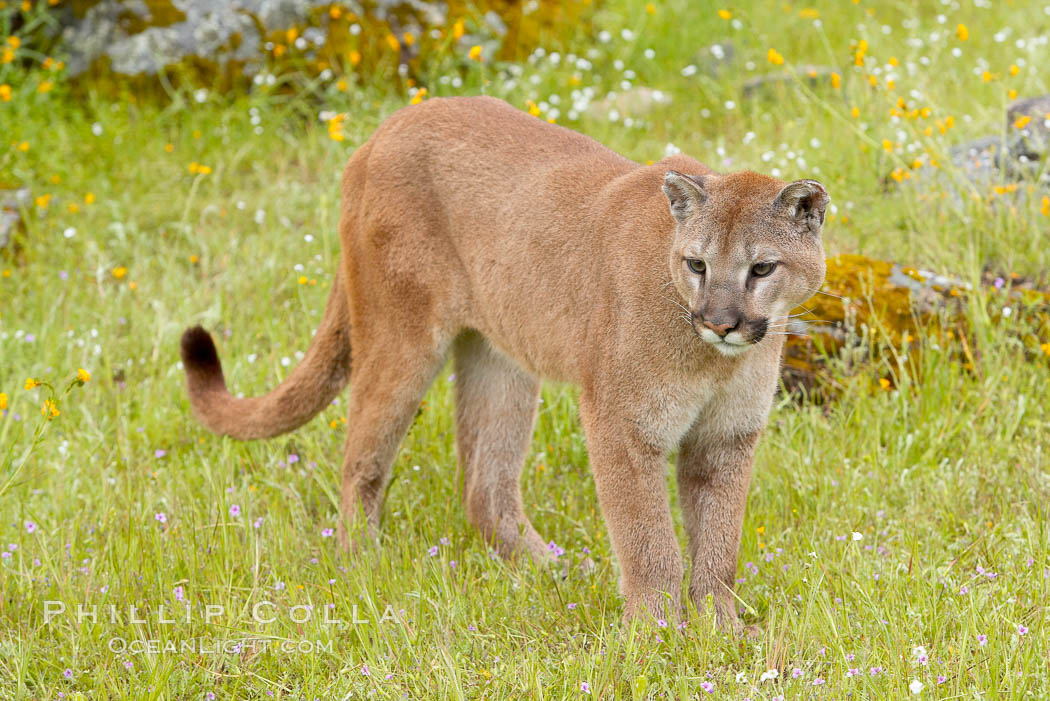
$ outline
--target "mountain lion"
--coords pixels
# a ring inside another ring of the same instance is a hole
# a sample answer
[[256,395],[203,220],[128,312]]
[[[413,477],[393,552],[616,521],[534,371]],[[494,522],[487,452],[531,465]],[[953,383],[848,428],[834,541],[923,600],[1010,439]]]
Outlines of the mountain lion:
[[789,183],[751,172],[717,174],[693,159],[676,155],[644,168],[570,129],[546,123],[491,97],[430,99],[395,112],[350,159],[342,177],[341,255],[324,316],[303,360],[277,388],[260,398],[235,398],[228,392],[214,342],[200,326],[185,331],[181,348],[193,410],[209,430],[243,440],[275,436],[303,425],[350,382],[348,429],[343,465],[340,543],[348,548],[362,526],[375,535],[393,460],[427,389],[453,353],[457,444],[464,479],[462,495],[469,520],[501,555],[547,558],[547,547],[522,508],[520,477],[536,418],[541,379],[575,383],[601,510],[621,569],[627,617],[646,615],[670,619],[679,616],[683,566],[665,487],[668,454],[678,450],[677,479],[692,564],[689,594],[699,606],[711,594],[720,626],[740,630],[732,593],[754,448],[772,405],[790,311],[820,288],[826,270],[820,234],[829,195],[811,179]]

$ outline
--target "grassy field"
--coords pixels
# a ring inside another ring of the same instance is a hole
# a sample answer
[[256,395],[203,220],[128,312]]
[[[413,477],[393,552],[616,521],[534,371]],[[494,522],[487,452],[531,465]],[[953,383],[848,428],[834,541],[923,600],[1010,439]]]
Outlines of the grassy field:
[[[346,397],[298,432],[268,442],[242,443],[209,435],[191,418],[176,348],[180,332],[196,321],[216,332],[232,391],[255,394],[274,386],[302,356],[323,308],[335,263],[338,181],[344,161],[386,115],[409,101],[384,78],[342,91],[333,79],[293,96],[269,88],[241,97],[185,94],[153,106],[72,93],[60,73],[1,65],[0,82],[13,88],[0,107],[0,181],[27,185],[33,193],[21,257],[0,259],[0,592],[0,698],[695,698],[1046,698],[1050,693],[1048,513],[1050,445],[1050,363],[1025,356],[1005,315],[990,319],[982,295],[972,304],[976,366],[966,370],[947,352],[927,347],[915,376],[897,370],[892,391],[871,391],[860,382],[826,407],[779,399],[760,447],[744,530],[737,591],[744,620],[761,631],[754,639],[729,639],[696,614],[681,629],[623,625],[616,569],[595,497],[571,387],[547,386],[523,481],[527,510],[566,566],[554,573],[498,561],[469,527],[458,500],[448,373],[431,390],[396,462],[380,546],[353,557],[338,552],[334,540]],[[857,252],[977,279],[983,270],[1042,275],[1050,262],[1049,219],[1035,197],[1004,208],[991,192],[960,209],[920,199],[918,188],[886,189],[885,177],[900,167],[922,180],[955,142],[1002,130],[1009,93],[1046,94],[1050,7],[1028,2],[822,3],[809,7],[757,2],[717,8],[679,0],[654,4],[609,0],[595,13],[595,34],[570,37],[515,67],[448,56],[434,61],[428,96],[487,92],[578,129],[641,163],[680,149],[717,167],[822,179],[835,203],[824,236],[828,253]],[[808,63],[831,65],[841,77],[769,98],[744,98],[744,80]],[[586,108],[586,87],[598,103],[624,83],[661,90],[670,99],[646,109]],[[700,48],[729,39],[736,59],[714,76],[695,55]],[[318,118],[322,109],[347,115],[333,127]]]

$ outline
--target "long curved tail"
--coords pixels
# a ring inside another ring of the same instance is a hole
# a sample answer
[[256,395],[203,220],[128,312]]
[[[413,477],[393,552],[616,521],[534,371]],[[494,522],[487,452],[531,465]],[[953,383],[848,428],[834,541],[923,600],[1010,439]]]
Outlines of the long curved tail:
[[194,413],[202,424],[213,432],[243,440],[273,437],[300,427],[327,406],[349,380],[351,361],[347,296],[340,269],[330,294],[321,323],[303,360],[275,389],[262,396],[250,398],[235,398],[228,391],[215,345],[209,333],[199,325],[185,330],[181,340],[181,355],[186,373],[189,396]]

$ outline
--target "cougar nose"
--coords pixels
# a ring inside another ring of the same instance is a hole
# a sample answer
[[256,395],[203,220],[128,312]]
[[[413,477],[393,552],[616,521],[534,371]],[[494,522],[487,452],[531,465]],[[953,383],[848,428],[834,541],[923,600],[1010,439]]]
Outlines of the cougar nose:
[[739,322],[719,323],[715,323],[706,319],[703,323],[705,327],[713,331],[721,337],[725,336],[737,326]]

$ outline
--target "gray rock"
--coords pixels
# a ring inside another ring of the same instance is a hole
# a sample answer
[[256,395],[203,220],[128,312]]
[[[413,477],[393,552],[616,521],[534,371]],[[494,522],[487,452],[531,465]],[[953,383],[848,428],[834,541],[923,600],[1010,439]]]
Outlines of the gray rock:
[[30,205],[32,198],[29,188],[22,188],[14,190],[0,190],[0,249],[5,249],[12,246],[15,234],[23,228],[21,214],[22,210]]
[[[232,61],[244,62],[244,74],[253,75],[264,65],[266,50],[262,33],[304,24],[313,10],[330,6],[331,0],[170,0],[172,7],[184,18],[164,26],[149,26],[154,20],[146,0],[100,0],[78,20],[70,12],[65,16],[69,24],[62,30],[62,40],[70,55],[67,65],[71,76],[80,75],[101,58],[108,58],[112,72],[124,75],[154,75],[165,67],[189,57],[205,58],[223,66]],[[371,0],[368,11],[380,20],[387,18],[398,31],[420,31],[414,17],[432,26],[442,24],[447,11],[447,4],[408,0]],[[321,46],[326,39],[325,26],[302,35],[313,49]],[[359,16],[365,13],[356,1],[342,3]],[[321,13],[321,23],[328,23],[327,13]],[[131,31],[127,28],[146,25],[141,31]]]
[[701,48],[694,57],[694,63],[703,74],[718,76],[734,62],[736,55],[735,45],[727,39],[723,41]]
[[746,81],[742,86],[742,97],[751,98],[766,94],[772,94],[777,90],[795,86],[799,82],[806,84],[812,88],[831,84],[831,75],[840,71],[834,67],[811,65],[801,65],[793,72],[772,73],[754,77]]
[[1002,136],[987,136],[952,147],[949,152],[952,163],[956,171],[966,176],[968,180],[974,184],[983,186],[1000,182],[1002,178],[1002,171],[1004,163],[1010,159]]
[[[921,192],[920,198],[947,200],[949,204],[960,205],[973,193],[983,197],[999,185],[1021,185],[1001,194],[1008,196],[1010,203],[1021,204],[1031,195],[1031,185],[1039,185],[1038,196],[1042,196],[1050,185],[1046,164],[1050,155],[1050,94],[1016,101],[1008,105],[1004,135],[988,136],[954,146],[950,149],[951,169],[925,169],[905,183]],[[1016,125],[1024,116],[1029,118],[1021,129]]]
[[[1007,109],[1007,118],[1006,133],[1010,135],[1010,155],[1030,170],[1039,171],[1038,163],[1045,159],[1050,149],[1050,94],[1042,96],[1018,100],[1010,104]],[[1025,117],[1029,118],[1026,125],[1019,130],[1015,124]]]

